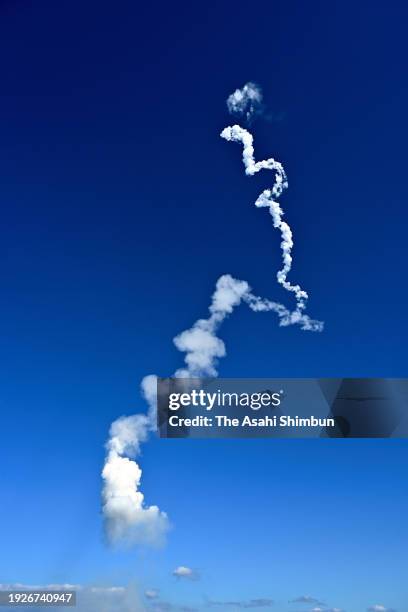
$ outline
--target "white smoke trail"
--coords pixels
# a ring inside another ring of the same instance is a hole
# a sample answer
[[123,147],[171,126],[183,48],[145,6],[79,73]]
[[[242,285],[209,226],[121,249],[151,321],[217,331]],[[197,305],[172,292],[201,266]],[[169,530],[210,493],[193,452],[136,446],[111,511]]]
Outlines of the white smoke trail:
[[241,89],[237,89],[227,98],[227,106],[230,113],[241,116],[245,115],[246,118],[249,124],[254,117],[255,116],[261,114],[263,109],[262,99],[263,97],[261,88],[256,84],[252,82],[248,82]]
[[[226,355],[225,344],[216,334],[225,319],[244,301],[254,312],[276,312],[280,326],[299,325],[302,330],[319,331],[323,330],[323,323],[312,319],[303,312],[308,295],[299,285],[292,285],[286,278],[291,269],[293,241],[291,229],[282,219],[284,213],[276,201],[288,185],[285,172],[281,163],[271,158],[255,163],[252,134],[238,125],[223,129],[221,135],[225,140],[243,143],[243,159],[246,174],[252,175],[263,169],[269,169],[275,171],[275,182],[272,188],[264,190],[254,203],[258,207],[268,207],[275,227],[280,230],[282,237],[283,268],[277,272],[277,281],[288,291],[294,293],[296,300],[296,309],[291,311],[281,304],[254,295],[247,281],[238,280],[229,275],[223,275],[218,279],[209,309],[209,318],[197,320],[190,329],[184,331],[174,338],[175,347],[185,354],[185,367],[177,370],[173,376],[183,378],[214,377],[218,375],[216,367],[219,359]],[[148,413],[119,418],[111,426],[106,459],[102,474],[104,485],[102,495],[106,534],[110,542],[144,543],[153,544],[162,541],[169,528],[168,516],[156,506],[144,506],[144,497],[139,488],[142,473],[140,467],[132,458],[138,454],[141,445],[156,426],[157,398],[157,376],[149,375],[142,380],[142,393],[148,405]],[[247,84],[242,90],[238,90],[226,101],[230,110],[243,114],[247,109],[247,119],[251,117],[257,107],[255,103],[261,103],[262,96],[258,97],[251,84]]]
[[287,281],[287,276],[290,271],[292,264],[292,258],[291,253],[293,246],[292,232],[290,226],[282,220],[283,212],[277,200],[288,185],[287,178],[282,164],[272,158],[264,160],[255,163],[254,156],[253,137],[251,133],[237,125],[225,128],[221,133],[221,137],[228,141],[242,142],[243,146],[243,161],[247,175],[253,175],[263,169],[275,170],[275,182],[272,189],[266,189],[260,194],[255,203],[256,207],[268,207],[273,220],[274,227],[280,230],[282,237],[281,247],[283,255],[283,268],[277,272],[277,280],[285,289],[295,294],[297,301],[297,309],[302,310],[305,308],[305,301],[308,297],[307,293],[298,285],[293,285]]
[[[162,541],[169,527],[167,516],[156,506],[144,507],[144,497],[139,488],[142,473],[138,464],[130,458],[138,454],[141,445],[147,438],[150,432],[156,429],[156,390],[157,376],[149,375],[142,380],[142,392],[149,407],[147,415],[139,414],[128,417],[121,417],[112,424],[107,448],[108,452],[102,474],[104,482],[103,493],[103,510],[106,534],[111,544],[125,541],[129,543],[158,544]],[[254,312],[274,311],[278,316],[280,326],[299,324],[302,330],[320,331],[322,323],[311,319],[299,310],[292,312],[282,305],[253,295],[247,282],[235,279],[229,275],[223,275],[218,279],[209,310],[211,315],[206,319],[200,319],[191,327],[174,338],[174,342],[178,350],[186,353],[185,360],[186,367],[176,371],[173,376],[183,378],[216,377],[218,373],[216,368],[218,359],[226,355],[225,343],[217,336],[217,332],[223,322],[241,302],[245,302]]]

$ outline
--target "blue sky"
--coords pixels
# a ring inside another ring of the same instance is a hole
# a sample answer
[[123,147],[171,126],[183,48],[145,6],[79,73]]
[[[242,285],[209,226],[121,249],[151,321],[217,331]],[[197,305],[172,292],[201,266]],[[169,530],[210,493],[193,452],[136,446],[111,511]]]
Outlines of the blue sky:
[[[152,440],[142,449],[143,488],[147,501],[167,511],[174,527],[164,550],[113,552],[103,544],[100,508],[100,475],[109,425],[118,416],[145,409],[139,394],[139,380],[151,371],[166,376],[182,364],[171,338],[205,314],[216,279],[225,272],[248,280],[256,293],[288,304],[290,300],[274,280],[280,262],[279,241],[265,212],[251,205],[270,178],[263,173],[249,179],[243,172],[240,147],[222,141],[218,134],[230,121],[224,99],[248,80],[259,82],[274,120],[253,123],[257,158],[274,156],[285,164],[290,186],[281,200],[295,237],[293,279],[309,290],[309,314],[326,322],[322,335],[277,327],[275,316],[238,309],[221,330],[229,354],[219,367],[222,376],[405,376],[407,339],[406,234],[407,47],[405,27],[408,9],[400,2],[387,9],[384,3],[258,2],[256,10],[242,3],[137,5],[129,0],[116,3],[3,1],[0,7],[0,51],[2,57],[0,107],[1,288],[0,401],[3,434],[0,450],[2,474],[0,582],[129,584],[160,588],[169,602],[198,605],[206,598],[224,600],[270,597],[282,603],[306,593],[354,612],[375,604],[408,611],[402,579],[406,576],[407,445],[405,441],[201,442]],[[203,579],[196,583],[175,581],[169,572],[180,563],[199,569]]]

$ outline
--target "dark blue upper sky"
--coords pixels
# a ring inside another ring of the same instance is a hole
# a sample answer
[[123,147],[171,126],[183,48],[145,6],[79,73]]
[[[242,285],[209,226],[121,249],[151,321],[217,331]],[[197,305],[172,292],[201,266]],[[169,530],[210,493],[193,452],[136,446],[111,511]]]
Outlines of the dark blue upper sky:
[[[91,528],[98,533],[99,473],[109,424],[115,417],[144,408],[138,394],[138,382],[146,373],[169,374],[182,364],[171,338],[205,314],[216,279],[224,272],[249,281],[256,294],[292,304],[274,278],[280,263],[279,239],[266,212],[253,207],[257,194],[272,183],[267,173],[244,177],[240,147],[219,139],[221,129],[232,122],[225,105],[226,96],[250,79],[261,84],[272,121],[259,120],[252,125],[257,159],[273,156],[284,163],[290,184],[281,201],[294,234],[294,265],[290,278],[310,292],[309,315],[326,321],[324,334],[303,333],[297,328],[279,329],[272,314],[255,315],[245,309],[236,311],[221,332],[229,353],[219,368],[223,376],[406,376],[407,311],[408,293],[406,282],[408,188],[406,174],[408,88],[407,83],[407,6],[401,2],[275,2],[161,3],[25,0],[2,0],[0,7],[0,199],[1,203],[0,402],[2,417],[2,461],[12,478],[4,487],[9,499],[0,510],[1,525],[17,522],[9,531],[18,541],[19,554],[0,567],[8,581],[47,580],[59,563],[58,577],[66,576],[56,543],[38,573],[29,574],[34,561],[21,566],[20,525],[34,520],[25,504],[34,497],[40,532],[45,525],[58,534],[86,500],[77,541]],[[151,444],[153,473],[162,462],[178,464],[185,450],[156,441]],[[202,461],[201,451],[189,447],[192,480]],[[161,503],[160,494],[145,475],[149,501]],[[310,458],[318,489],[320,461]],[[220,446],[209,466],[216,472],[222,451]],[[256,470],[257,460],[248,450],[248,469]],[[261,444],[268,465],[276,461]],[[62,485],[74,493],[66,501]],[[391,575],[385,592],[393,592]]]

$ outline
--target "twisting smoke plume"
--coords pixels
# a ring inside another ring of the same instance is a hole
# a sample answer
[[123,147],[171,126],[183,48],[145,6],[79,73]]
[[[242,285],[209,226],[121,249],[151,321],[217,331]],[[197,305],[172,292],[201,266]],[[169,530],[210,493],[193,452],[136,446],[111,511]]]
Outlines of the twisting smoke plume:
[[235,92],[230,95],[227,100],[227,106],[230,113],[240,116],[245,116],[248,123],[250,123],[255,116],[261,114],[263,110],[263,105],[262,101],[263,97],[261,88],[256,84],[252,82],[249,82],[244,85],[242,89],[236,89]]
[[[226,355],[225,344],[216,334],[225,319],[244,301],[254,312],[274,312],[278,317],[280,326],[299,325],[302,330],[319,331],[323,330],[323,323],[312,319],[304,313],[308,294],[298,285],[292,285],[286,278],[291,269],[293,241],[291,229],[282,219],[284,214],[277,200],[288,185],[285,172],[281,163],[271,158],[255,163],[252,133],[236,125],[223,129],[221,137],[228,141],[242,142],[243,146],[243,159],[246,175],[253,175],[263,169],[273,170],[275,174],[274,185],[260,194],[255,203],[256,207],[267,207],[272,217],[274,227],[280,230],[282,238],[281,243],[283,266],[277,273],[277,280],[286,290],[293,293],[296,299],[296,307],[292,312],[281,304],[254,295],[247,281],[238,280],[227,274],[220,277],[217,281],[209,309],[210,313],[207,318],[197,320],[191,328],[184,331],[174,338],[175,347],[185,354],[185,367],[177,370],[174,375],[181,378],[214,377],[218,375],[217,368],[218,360]],[[156,429],[157,379],[156,375],[148,375],[142,381],[142,393],[148,406],[148,413],[119,418],[111,426],[106,459],[102,474],[104,485],[102,495],[106,534],[110,542],[144,543],[153,544],[162,541],[169,527],[167,516],[156,506],[145,506],[144,497],[139,488],[142,471],[134,459],[151,431]],[[242,90],[237,90],[226,100],[231,113],[245,114],[248,120],[261,108],[262,96],[260,88],[249,82]]]
[[287,178],[282,164],[272,158],[255,163],[254,156],[253,137],[251,133],[236,124],[234,126],[225,128],[221,133],[221,137],[228,141],[242,142],[243,146],[243,161],[247,175],[253,175],[263,169],[269,169],[275,171],[275,181],[272,189],[266,189],[260,194],[255,203],[256,207],[268,207],[273,220],[274,227],[280,230],[282,238],[281,246],[283,255],[283,268],[277,272],[277,280],[285,289],[295,294],[297,301],[297,308],[302,311],[305,307],[305,301],[308,297],[307,293],[301,289],[300,285],[292,285],[287,281],[287,277],[292,265],[292,258],[291,253],[293,246],[292,232],[288,224],[282,220],[283,212],[277,200],[288,185]]
[[176,371],[175,376],[193,378],[217,376],[216,366],[218,359],[226,355],[225,343],[215,334],[224,320],[243,300],[254,312],[262,312],[273,311],[278,315],[280,327],[295,324],[299,324],[302,330],[319,331],[323,328],[321,322],[313,320],[299,310],[290,311],[281,304],[255,296],[247,282],[235,279],[229,275],[223,275],[218,279],[210,307],[210,316],[206,319],[200,319],[189,329],[184,331],[173,340],[178,350],[186,353],[185,362],[187,367]]

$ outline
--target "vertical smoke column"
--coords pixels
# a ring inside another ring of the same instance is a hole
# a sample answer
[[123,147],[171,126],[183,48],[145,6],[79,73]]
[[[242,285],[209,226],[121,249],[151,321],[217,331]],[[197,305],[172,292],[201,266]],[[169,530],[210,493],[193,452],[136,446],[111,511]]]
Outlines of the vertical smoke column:
[[139,454],[141,445],[148,437],[150,432],[156,428],[156,376],[146,376],[141,383],[142,393],[149,406],[148,414],[138,414],[127,417],[122,417],[113,422],[110,429],[110,437],[106,445],[107,454],[102,474],[104,483],[102,494],[105,532],[109,542],[113,544],[122,542],[155,545],[161,544],[169,527],[167,515],[159,510],[158,506],[145,506],[144,497],[139,488],[142,472],[138,464],[132,458]]

